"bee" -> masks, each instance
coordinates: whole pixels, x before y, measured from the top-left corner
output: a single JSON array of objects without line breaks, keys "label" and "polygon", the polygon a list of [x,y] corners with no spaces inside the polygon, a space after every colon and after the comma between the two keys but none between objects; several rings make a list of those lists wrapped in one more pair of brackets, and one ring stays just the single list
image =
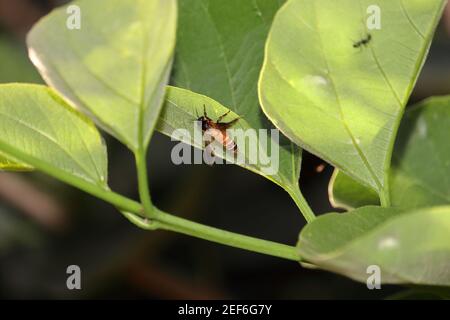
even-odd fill
[{"label": "bee", "polygon": [[371,40],[372,40],[372,36],[371,34],[367,34],[367,37],[362,39],[358,41],[353,44],[353,48],[360,48],[362,46],[366,47]]},{"label": "bee", "polygon": [[[203,115],[198,118],[197,121],[201,122],[202,133],[207,135],[222,145],[226,150],[231,151],[235,154],[237,153],[238,147],[234,140],[227,134],[227,129],[233,126],[240,119],[239,117],[229,122],[221,122],[221,120],[229,114],[231,110],[227,112],[221,116],[215,122],[207,116],[205,104],[204,107],[204,111]],[[206,148],[209,144],[205,146]]]}]

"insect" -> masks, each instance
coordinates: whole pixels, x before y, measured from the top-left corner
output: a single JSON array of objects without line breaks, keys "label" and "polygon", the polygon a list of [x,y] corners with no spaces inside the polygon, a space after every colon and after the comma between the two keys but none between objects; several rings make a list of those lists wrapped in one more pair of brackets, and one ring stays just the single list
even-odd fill
[{"label": "insect", "polygon": [[367,37],[360,40],[354,43],[353,46],[355,48],[360,48],[362,46],[366,47],[371,40],[372,40],[372,36],[371,34],[367,34]]},{"label": "insect", "polygon": [[[222,119],[229,114],[230,110],[221,116],[215,122],[207,116],[205,104],[204,107],[204,114],[196,120],[201,122],[202,132],[210,137],[225,147],[226,150],[232,151],[235,155],[238,149],[237,145],[233,139],[228,135],[226,130],[234,125],[240,118],[237,118],[229,122],[221,122]],[[205,146],[206,148],[209,144]]]}]

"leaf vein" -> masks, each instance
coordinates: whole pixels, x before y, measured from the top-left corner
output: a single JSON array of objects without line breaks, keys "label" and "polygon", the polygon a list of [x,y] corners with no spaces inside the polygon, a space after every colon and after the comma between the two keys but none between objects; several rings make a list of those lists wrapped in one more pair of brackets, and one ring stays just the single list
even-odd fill
[{"label": "leaf vein", "polygon": [[404,6],[403,1],[404,0],[400,0],[400,7],[401,5],[402,12],[405,16],[413,28],[422,39],[423,39],[427,38],[421,32],[414,22]]},{"label": "leaf vein", "polygon": [[223,43],[223,40],[214,21],[208,8],[203,1],[204,0],[201,0],[201,7],[202,7],[215,30],[216,36],[218,41],[218,45],[223,57],[225,69],[226,71],[227,79],[230,89],[230,94],[234,110],[236,110],[237,106],[236,101],[234,90],[232,83],[232,78],[229,63],[228,58],[225,51]]},{"label": "leaf vein", "polygon": [[70,158],[79,168],[84,173],[95,182],[96,178],[91,175],[84,165],[79,162],[73,155],[58,143],[55,139],[55,138],[49,135],[45,132],[20,119],[16,118],[15,117],[10,115],[3,112],[0,112],[0,116],[1,115],[24,127],[33,131],[47,140],[52,144],[53,144]]},{"label": "leaf vein", "polygon": [[[340,120],[348,134],[352,142],[353,146],[357,152],[363,163],[369,172],[372,178],[380,191],[382,189],[382,185],[374,171],[368,159],[361,148],[359,146],[351,130],[346,121],[345,117],[338,92],[335,84],[333,79],[331,75],[331,71],[329,66],[327,58],[324,51],[323,42],[320,31],[318,32],[319,43],[322,50],[323,59],[325,63],[328,72],[328,76],[334,92],[336,99],[340,116]],[[316,3],[313,1],[314,14],[316,26],[316,30],[319,30],[317,11]]]}]

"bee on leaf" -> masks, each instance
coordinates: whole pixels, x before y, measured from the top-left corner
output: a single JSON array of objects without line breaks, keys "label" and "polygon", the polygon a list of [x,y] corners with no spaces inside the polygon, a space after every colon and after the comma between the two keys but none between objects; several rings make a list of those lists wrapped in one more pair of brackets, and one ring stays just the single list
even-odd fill
[{"label": "bee on leaf", "polygon": [[231,138],[227,132],[227,129],[231,128],[240,119],[239,117],[231,121],[227,122],[220,122],[231,112],[229,111],[222,115],[215,121],[207,116],[205,104],[204,106],[204,112],[202,116],[198,117],[197,121],[201,123],[201,127],[204,138],[208,138],[209,141],[205,141],[205,149],[213,155],[212,150],[208,150],[210,147],[212,141],[215,141],[224,147],[228,151],[232,151],[235,155],[238,151],[238,147],[234,140]]}]

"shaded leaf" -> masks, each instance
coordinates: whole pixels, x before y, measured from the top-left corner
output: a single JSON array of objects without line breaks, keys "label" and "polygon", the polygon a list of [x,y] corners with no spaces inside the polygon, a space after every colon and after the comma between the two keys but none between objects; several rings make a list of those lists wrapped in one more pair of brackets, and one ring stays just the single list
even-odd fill
[{"label": "shaded leaf", "polygon": [[301,231],[298,246],[303,259],[324,269],[344,275],[358,281],[365,282],[369,276],[366,269],[372,265],[380,266],[382,283],[403,283],[427,285],[439,285],[446,286],[450,285],[450,270],[447,265],[450,260],[450,207],[423,208],[412,212],[403,213],[397,208],[383,208],[370,206],[357,209],[351,212],[342,214],[334,213],[325,214],[309,224]]},{"label": "shaded leaf", "polygon": [[378,195],[374,190],[361,184],[354,179],[337,169],[335,169],[329,183],[328,192],[330,202],[333,207],[349,210],[368,205],[379,205],[380,203]]},{"label": "shaded leaf", "polygon": [[[412,208],[428,206],[450,205],[450,179],[447,175],[450,171],[450,151],[446,146],[450,130],[450,96],[445,96],[428,99],[408,109],[402,121],[394,150],[392,165],[390,172],[391,186],[391,199],[393,205],[408,208]],[[354,207],[376,203],[372,192],[349,177],[339,172],[336,177],[331,183],[330,188],[332,195],[339,207]]]},{"label": "shaded leaf", "polygon": [[38,83],[42,82],[37,71],[29,60],[26,54],[26,48],[22,48],[6,37],[0,35],[0,63],[1,67],[0,78],[0,83],[17,82],[29,82]]},{"label": "shaded leaf", "polygon": [[175,65],[174,84],[178,86],[210,97],[239,114],[246,117],[253,127],[265,127],[264,117],[259,107],[257,92],[257,84],[259,72],[263,62],[264,46],[272,20],[282,1],[272,0],[253,0],[249,1],[235,0],[182,0],[180,4],[180,13]]}]

